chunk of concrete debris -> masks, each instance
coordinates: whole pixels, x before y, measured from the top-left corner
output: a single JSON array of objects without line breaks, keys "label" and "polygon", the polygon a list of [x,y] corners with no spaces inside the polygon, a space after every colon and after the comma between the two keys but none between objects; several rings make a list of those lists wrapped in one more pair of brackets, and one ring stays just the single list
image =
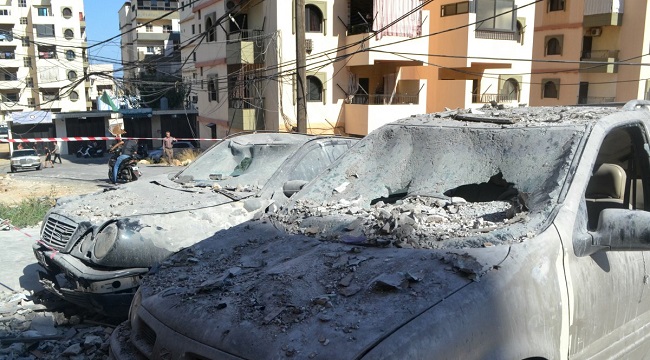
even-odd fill
[{"label": "chunk of concrete debris", "polygon": [[385,273],[380,275],[371,282],[372,288],[379,291],[395,291],[405,289],[408,285],[408,280],[401,274],[387,274]]}]

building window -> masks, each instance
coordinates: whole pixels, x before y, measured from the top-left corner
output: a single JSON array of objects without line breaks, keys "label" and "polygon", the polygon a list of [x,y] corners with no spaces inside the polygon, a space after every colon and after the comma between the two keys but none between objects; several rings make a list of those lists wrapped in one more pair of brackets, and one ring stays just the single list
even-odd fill
[{"label": "building window", "polygon": [[560,11],[565,10],[565,0],[549,0],[548,3],[548,10],[549,12],[554,11]]},{"label": "building window", "polygon": [[201,33],[202,32],[201,25],[200,23],[198,26],[198,32]]},{"label": "building window", "polygon": [[315,76],[307,76],[306,81],[307,79],[307,101],[322,101],[323,91],[323,86],[321,81]]},{"label": "building window", "polygon": [[68,80],[73,81],[77,79],[77,73],[75,71],[71,70],[69,72],[68,70],[67,76]]},{"label": "building window", "polygon": [[24,66],[27,67],[31,67],[31,57],[24,57]]},{"label": "building window", "polygon": [[543,80],[542,81],[542,97],[545,98],[554,98],[559,99],[559,79],[545,79]]},{"label": "building window", "polygon": [[18,0],[18,7],[27,7],[26,2],[26,0]]},{"label": "building window", "polygon": [[191,27],[191,32],[194,36],[195,32],[195,24],[192,24]]},{"label": "building window", "polygon": [[64,32],[64,36],[66,40],[70,40],[74,38],[74,34],[73,30],[69,29],[66,29]]},{"label": "building window", "polygon": [[477,21],[476,30],[482,30],[515,31],[515,27],[514,0],[478,0],[476,3],[476,17]]},{"label": "building window", "polygon": [[216,75],[213,76],[208,79],[208,87],[209,101],[215,101],[219,102],[219,93],[218,80]]},{"label": "building window", "polygon": [[55,35],[54,29],[54,25],[49,25],[51,24],[45,25],[38,25],[37,23],[36,28],[37,36],[40,37],[54,37]]},{"label": "building window", "polygon": [[27,101],[28,106],[32,107],[35,106],[35,102],[34,98],[28,98]]},{"label": "building window", "polygon": [[9,10],[7,9],[0,9],[0,16],[8,16],[9,14]]},{"label": "building window", "polygon": [[74,91],[72,91],[69,96],[69,97],[71,101],[75,102],[79,100],[79,96],[78,92]]},{"label": "building window", "polygon": [[153,26],[151,24],[147,24],[146,26],[145,24],[145,28],[146,32],[153,32]]},{"label": "building window", "polygon": [[147,46],[146,48],[146,52],[149,54],[153,54],[154,52],[154,47],[152,46]]},{"label": "building window", "polygon": [[319,8],[314,5],[309,4],[305,6],[305,32],[322,32],[323,22],[323,15]]},{"label": "building window", "polygon": [[441,7],[441,17],[456,15],[460,14],[469,13],[469,1],[465,1],[461,2],[451,4],[443,5]]},{"label": "building window", "polygon": [[192,54],[192,58],[195,63],[196,61],[196,52],[193,52]]},{"label": "building window", "polygon": [[4,80],[7,81],[14,81],[18,79],[16,73],[4,73]]},{"label": "building window", "polygon": [[71,9],[66,7],[62,11],[62,16],[66,19],[70,19],[72,16],[72,11]]},{"label": "building window", "polygon": [[37,7],[37,12],[38,16],[49,16],[49,12],[48,8],[44,7],[39,7],[38,9]]},{"label": "building window", "polygon": [[27,77],[25,80],[25,83],[26,87],[31,88],[33,88],[33,79],[31,77]]},{"label": "building window", "polygon": [[28,20],[27,17],[21,17],[20,20],[20,24],[24,25],[28,24]]},{"label": "building window", "polygon": [[500,101],[517,101],[519,97],[519,90],[520,88],[519,83],[516,79],[512,78],[508,78],[503,84],[500,94]]},{"label": "building window", "polygon": [[547,37],[546,42],[546,55],[561,55],[562,53],[562,37],[557,36],[553,36],[551,37]]},{"label": "building window", "polygon": [[211,17],[206,17],[205,24],[207,35],[206,41],[208,42],[212,42],[216,40],[216,28],[213,23],[213,21]]},{"label": "building window", "polygon": [[66,54],[66,59],[70,61],[74,60],[76,56],[75,52],[72,50],[68,50],[64,53]]},{"label": "building window", "polygon": [[26,36],[22,38],[22,46],[24,47],[26,47],[30,46],[30,41],[29,37]]},{"label": "building window", "polygon": [[163,25],[163,32],[166,33],[171,33],[172,31],[172,26],[170,25]]}]

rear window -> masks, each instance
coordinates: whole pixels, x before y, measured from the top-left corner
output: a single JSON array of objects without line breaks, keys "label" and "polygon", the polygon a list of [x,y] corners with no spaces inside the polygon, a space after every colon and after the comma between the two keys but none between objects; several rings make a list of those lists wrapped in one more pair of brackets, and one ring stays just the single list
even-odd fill
[{"label": "rear window", "polygon": [[28,150],[15,150],[12,156],[13,157],[32,156],[37,156],[37,154],[35,150],[31,149],[26,149]]}]

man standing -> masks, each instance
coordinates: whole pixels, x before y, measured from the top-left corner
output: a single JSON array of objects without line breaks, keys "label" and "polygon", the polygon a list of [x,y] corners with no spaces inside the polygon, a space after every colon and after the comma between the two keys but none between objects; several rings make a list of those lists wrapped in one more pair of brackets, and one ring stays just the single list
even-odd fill
[{"label": "man standing", "polygon": [[53,163],[55,163],[58,158],[60,165],[62,162],[60,155],[60,151],[59,147],[58,142],[55,142],[53,152],[54,157],[53,158]]},{"label": "man standing", "polygon": [[176,140],[175,138],[171,136],[169,131],[166,131],[166,136],[162,139],[165,159],[169,166],[173,165],[173,143],[177,141]]}]

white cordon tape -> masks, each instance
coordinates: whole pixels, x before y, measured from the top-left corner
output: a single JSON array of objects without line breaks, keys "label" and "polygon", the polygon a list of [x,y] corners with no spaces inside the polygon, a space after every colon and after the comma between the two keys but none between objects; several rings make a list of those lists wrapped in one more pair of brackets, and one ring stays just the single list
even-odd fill
[{"label": "white cordon tape", "polygon": [[[61,138],[40,138],[18,139],[10,139],[0,138],[0,143],[26,143],[49,142],[58,142],[81,141],[111,140],[116,140],[116,137],[63,137]],[[201,138],[175,138],[176,140],[191,141],[220,141],[223,139]],[[146,140],[162,140],[165,138],[154,138],[132,137],[121,137],[121,139]]]}]

